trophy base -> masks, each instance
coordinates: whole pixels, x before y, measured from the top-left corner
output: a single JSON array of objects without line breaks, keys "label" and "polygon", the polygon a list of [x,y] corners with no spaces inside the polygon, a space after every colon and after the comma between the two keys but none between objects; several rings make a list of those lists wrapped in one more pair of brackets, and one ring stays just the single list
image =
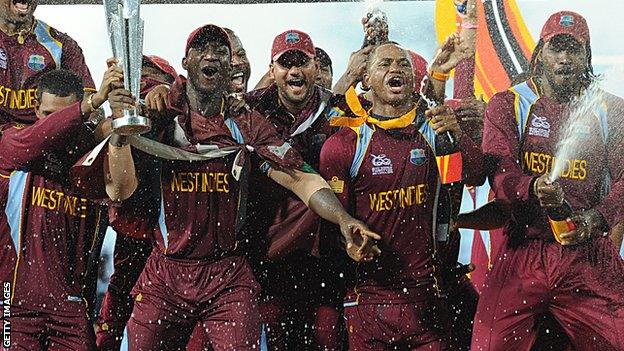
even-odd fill
[{"label": "trophy base", "polygon": [[143,134],[151,130],[151,122],[148,118],[140,116],[128,116],[123,118],[114,119],[112,122],[112,128],[115,133],[119,135],[126,136],[138,135]]}]

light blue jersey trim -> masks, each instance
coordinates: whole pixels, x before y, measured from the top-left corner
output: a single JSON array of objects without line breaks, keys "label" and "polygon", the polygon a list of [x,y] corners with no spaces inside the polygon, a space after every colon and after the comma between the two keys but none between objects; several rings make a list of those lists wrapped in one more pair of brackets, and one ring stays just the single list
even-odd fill
[{"label": "light blue jersey trim", "polygon": [[432,127],[431,128],[431,123],[428,121],[424,121],[421,125],[419,129],[420,133],[429,145],[434,154],[435,154],[436,148],[436,134]]},{"label": "light blue jersey trim", "polygon": [[225,125],[229,128],[233,138],[235,139],[237,143],[242,144],[244,144],[244,139],[240,130],[236,123],[230,118],[226,120],[225,121]]},{"label": "light blue jersey trim", "polygon": [[266,324],[262,322],[261,326],[260,345],[260,351],[267,351],[269,350],[268,345],[268,341]]},{"label": "light blue jersey trim", "polygon": [[159,222],[159,228],[162,236],[165,249],[168,247],[168,230],[166,224],[165,216],[164,199],[164,195],[161,187],[161,199],[159,219],[158,224]]},{"label": "light blue jersey trim", "polygon": [[24,213],[23,202],[24,195],[26,191],[27,180],[29,175],[29,173],[21,171],[14,171],[10,177],[9,183],[8,198],[5,211],[10,229],[10,234],[17,254],[19,255],[21,242],[20,240],[21,224]]},{"label": "light blue jersey trim", "polygon": [[128,343],[128,337],[127,326],[124,328],[123,335],[120,347],[120,351],[128,351],[129,348]]},{"label": "light blue jersey trim", "polygon": [[62,43],[51,36],[50,31],[50,26],[40,20],[36,20],[36,25],[34,29],[34,33],[39,43],[44,46],[51,55],[56,65],[57,70],[61,68],[62,51],[63,49]]},{"label": "light blue jersey trim", "polygon": [[523,137],[526,126],[531,108],[539,98],[539,97],[529,86],[527,82],[524,82],[515,86],[510,89],[517,97],[517,101],[516,122],[520,139],[524,138]]},{"label": "light blue jersey trim", "polygon": [[363,161],[366,152],[374,131],[368,125],[364,124],[358,128],[356,132],[358,136],[355,153],[350,170],[350,174],[351,180],[355,178]]}]

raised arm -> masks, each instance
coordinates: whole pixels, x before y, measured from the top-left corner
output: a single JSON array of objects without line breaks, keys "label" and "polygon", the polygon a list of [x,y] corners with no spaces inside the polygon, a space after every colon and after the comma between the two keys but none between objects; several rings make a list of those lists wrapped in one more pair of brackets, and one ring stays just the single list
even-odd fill
[{"label": "raised arm", "polygon": [[33,161],[52,150],[64,148],[74,134],[73,131],[82,126],[92,113],[100,107],[107,99],[110,84],[118,78],[113,71],[108,70],[105,74],[100,90],[91,96],[85,95],[83,99],[61,110],[52,113],[46,117],[40,119],[32,125],[22,129],[3,133],[0,139],[0,149],[5,150],[0,156],[5,160],[4,164],[9,165],[13,169],[28,168]]},{"label": "raised arm", "polygon": [[334,85],[333,90],[334,94],[345,94],[348,89],[352,86],[356,86],[360,82],[365,71],[368,57],[373,48],[372,46],[367,46],[351,54],[347,68],[343,74]]},{"label": "raised arm", "polygon": [[[106,192],[110,199],[116,202],[120,202],[126,200],[134,193],[138,186],[138,179],[129,141],[127,137],[121,136],[113,132],[108,145],[108,157],[107,168],[105,171],[105,180]],[[122,88],[119,88],[112,91],[109,98],[112,111],[113,111],[113,118],[119,118],[123,117],[123,109],[132,109],[135,105],[135,101],[130,92]]]}]

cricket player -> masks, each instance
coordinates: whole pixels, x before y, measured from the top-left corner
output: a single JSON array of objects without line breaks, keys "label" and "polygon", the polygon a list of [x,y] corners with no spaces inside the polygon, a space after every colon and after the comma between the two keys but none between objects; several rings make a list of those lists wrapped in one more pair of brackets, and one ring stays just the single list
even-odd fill
[{"label": "cricket player", "polygon": [[[251,350],[259,348],[260,322],[256,298],[259,288],[247,260],[238,249],[258,239],[240,236],[248,197],[256,196],[255,189],[246,185],[247,177],[261,177],[263,172],[284,187],[293,191],[321,217],[339,224],[349,248],[357,248],[357,259],[371,260],[375,253],[369,246],[370,240],[379,237],[345,212],[320,176],[304,171],[307,167],[293,148],[278,137],[274,127],[264,118],[254,112],[246,112],[238,116],[227,116],[224,99],[230,85],[231,69],[231,47],[227,33],[218,26],[205,25],[189,35],[183,66],[190,78],[178,77],[169,92],[166,104],[175,117],[171,126],[174,130],[163,139],[184,155],[194,154],[207,156],[205,161],[162,160],[158,169],[143,170],[136,167],[129,142],[137,143],[137,139],[129,140],[114,134],[108,146],[105,181],[107,194],[115,203],[110,217],[113,227],[129,235],[152,238],[155,247],[132,293],[135,299],[134,308],[128,327],[129,350],[184,349],[196,322],[202,323],[213,350]],[[160,194],[160,202],[143,202],[144,189],[150,172],[157,172],[156,184],[149,184],[153,193]],[[133,107],[133,100],[127,92],[126,107]]]},{"label": "cricket player", "polygon": [[[298,197],[287,191],[274,189],[274,185],[266,179],[257,178],[253,188],[263,189],[250,204],[250,215],[257,219],[245,229],[268,239],[268,248],[254,254],[253,266],[263,290],[260,306],[266,331],[268,347],[272,350],[283,350],[309,348],[318,348],[328,350],[340,350],[345,341],[342,313],[341,300],[344,293],[344,285],[337,264],[325,249],[329,245],[317,235],[318,216],[309,210]],[[251,108],[259,112],[276,127],[280,137],[291,145],[303,158],[305,162],[316,169],[321,147],[332,131],[329,122],[329,116],[336,105],[344,105],[344,98],[336,96],[318,83],[322,64],[327,67],[327,59],[320,60],[312,40],[308,34],[297,30],[289,30],[275,36],[271,52],[271,63],[267,81],[273,82],[267,87],[250,92],[245,99]],[[326,86],[328,82],[325,74],[323,80]],[[322,253],[324,258],[316,257]]]},{"label": "cricket player", "polygon": [[66,34],[60,32],[40,20],[34,18],[33,14],[38,4],[38,0],[0,0],[0,124],[12,121],[30,124],[36,121],[35,113],[37,97],[36,92],[37,84],[42,74],[54,69],[66,69],[74,72],[82,78],[85,90],[89,94],[95,92],[95,86],[88,68],[85,62],[82,51],[76,42]]},{"label": "cricket player", "polygon": [[[138,239],[119,233],[116,237],[113,257],[114,261],[114,269],[98,315],[96,326],[96,341],[97,349],[101,351],[112,350],[119,350],[122,342],[123,334],[126,324],[131,314],[133,306],[133,300],[130,293],[138,278],[153,247],[150,240]],[[172,84],[177,76],[175,69],[170,65],[168,61],[160,57],[152,55],[146,55],[143,59],[141,81],[143,96],[154,87],[164,84]],[[103,122],[109,126],[106,134],[110,133],[110,120]]]},{"label": "cricket player", "polygon": [[232,67],[230,93],[246,93],[248,90],[248,82],[250,77],[251,71],[250,63],[246,53],[246,51],[239,37],[235,33],[234,31],[228,28],[224,28],[229,37],[232,48]]},{"label": "cricket player", "polygon": [[483,158],[478,147],[461,130],[450,108],[443,106],[425,112],[426,105],[418,105],[413,97],[415,82],[409,52],[395,44],[383,44],[370,52],[362,82],[363,86],[369,89],[372,107],[366,115],[353,119],[341,119],[335,123],[347,126],[329,138],[322,148],[319,169],[346,208],[380,233],[382,238],[378,243],[381,254],[377,260],[351,267],[349,291],[344,299],[350,350],[391,350],[395,349],[428,350],[442,350],[446,329],[446,306],[440,295],[440,269],[436,248],[435,214],[440,186],[435,154],[436,133],[451,132],[464,161],[463,180],[468,184],[482,182],[481,168]]},{"label": "cricket player", "polygon": [[[503,230],[508,238],[485,281],[475,318],[472,350],[529,350],[536,340],[538,316],[553,316],[565,332],[575,350],[624,350],[624,264],[613,244],[605,234],[623,218],[622,154],[618,151],[623,142],[619,124],[624,106],[622,99],[591,87],[595,77],[592,69],[590,35],[586,21],[581,15],[567,10],[551,15],[542,28],[539,42],[532,56],[530,79],[494,96],[490,101],[485,114],[483,149],[489,161],[491,185],[498,201],[511,209],[511,219]],[[547,220],[546,210],[560,208],[565,198],[573,209],[571,221],[576,228],[560,236],[561,243],[556,241]],[[549,180],[557,150],[557,145],[570,123],[574,123],[573,135],[582,142],[571,151],[555,183]],[[567,117],[577,100],[589,91],[599,91],[597,106],[588,107],[587,118],[570,122]]]},{"label": "cricket player", "polygon": [[86,291],[96,279],[99,250],[95,239],[103,228],[101,220],[105,210],[98,204],[87,200],[69,181],[69,170],[79,156],[94,145],[93,134],[85,123],[89,115],[105,102],[114,83],[119,81],[119,73],[110,68],[106,73],[100,91],[85,97],[82,78],[71,71],[61,69],[51,71],[41,76],[37,93],[36,123],[25,127],[15,121],[5,125],[0,138],[0,203],[2,207],[0,227],[3,250],[0,256],[0,281],[10,284],[10,313],[5,322],[10,324],[10,350],[92,350],[94,346],[93,328],[88,318],[94,299],[93,292]]},{"label": "cricket player", "polygon": [[319,63],[319,69],[316,80],[316,84],[326,89],[331,90],[333,81],[333,67],[331,58],[326,51],[319,47],[315,47],[315,56]]}]

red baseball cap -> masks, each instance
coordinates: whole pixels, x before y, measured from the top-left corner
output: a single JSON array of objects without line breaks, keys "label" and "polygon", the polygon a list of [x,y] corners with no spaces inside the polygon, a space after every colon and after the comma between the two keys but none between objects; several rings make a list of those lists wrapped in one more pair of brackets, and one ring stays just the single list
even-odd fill
[{"label": "red baseball cap", "polygon": [[581,43],[588,43],[590,40],[589,29],[586,20],[580,15],[571,11],[562,11],[551,15],[544,25],[541,32],[540,39],[548,41],[557,35],[564,34],[568,34]]},{"label": "red baseball cap", "polygon": [[164,73],[171,76],[173,80],[177,78],[177,74],[176,70],[172,67],[168,61],[158,56],[154,55],[144,55],[144,59],[148,61]]},{"label": "red baseball cap", "polygon": [[291,50],[301,51],[309,57],[311,58],[315,58],[315,47],[309,35],[303,32],[296,30],[288,30],[276,36],[273,42],[271,53],[271,57],[272,61],[275,61],[284,53]]},{"label": "red baseball cap", "polygon": [[231,45],[228,34],[220,27],[212,24],[208,24],[194,30],[189,36],[187,40],[187,46],[186,44],[185,54],[188,54],[189,50],[193,47],[201,46],[206,44],[207,42],[214,41],[221,43],[227,46],[231,53],[232,52]]},{"label": "red baseball cap", "polygon": [[415,91],[420,91],[420,85],[422,81],[427,73],[427,69],[428,65],[427,61],[420,55],[413,51],[407,50],[410,56],[412,65],[412,69],[414,74]]}]

